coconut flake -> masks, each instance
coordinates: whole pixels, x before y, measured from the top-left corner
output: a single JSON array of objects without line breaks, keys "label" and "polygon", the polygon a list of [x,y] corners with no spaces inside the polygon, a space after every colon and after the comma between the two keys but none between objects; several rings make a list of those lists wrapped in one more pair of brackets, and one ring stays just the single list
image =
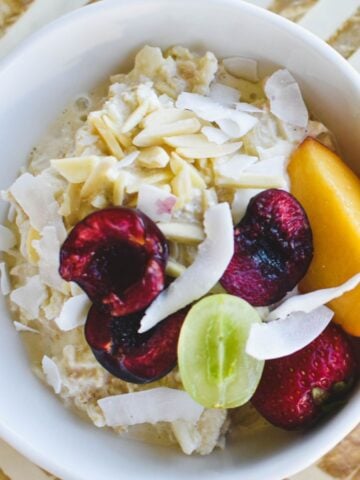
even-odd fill
[{"label": "coconut flake", "polygon": [[23,173],[14,183],[10,188],[10,192],[16,201],[26,213],[34,230],[41,231],[46,226],[52,225],[56,228],[58,236],[62,242],[66,237],[66,231],[59,213],[58,214],[59,207],[58,203],[54,200],[54,193],[52,187],[46,179],[46,177],[38,176],[36,177],[28,173]]},{"label": "coconut flake", "polygon": [[128,426],[137,424],[148,423],[155,424],[162,421],[167,422],[173,422],[179,420],[183,420],[193,422],[197,422],[204,409],[204,408],[195,402],[186,392],[182,390],[161,387],[148,390],[111,396],[100,399],[98,403],[106,419],[106,425],[111,427],[122,426]]},{"label": "coconut flake", "polygon": [[334,314],[330,309],[324,306],[320,306],[309,313],[299,312],[301,311],[294,312],[284,318],[272,322],[253,325],[250,332],[246,347],[246,352],[250,355],[260,360],[268,360],[283,357],[294,353],[300,350],[309,344],[314,340],[323,332],[330,322]]},{"label": "coconut flake", "polygon": [[341,296],[345,293],[352,290],[360,284],[360,273],[358,273],[340,286],[331,288],[323,289],[301,295],[296,295],[291,297],[270,313],[268,320],[274,320],[280,318],[284,318],[288,315],[294,312],[303,312],[307,313]]},{"label": "coconut flake", "polygon": [[176,105],[179,108],[190,110],[196,114],[201,119],[211,122],[215,121],[223,132],[231,138],[239,138],[249,132],[255,125],[258,121],[258,119],[246,113],[233,109],[225,107],[216,102],[209,97],[205,97],[198,94],[184,92],[179,95]]},{"label": "coconut flake", "polygon": [[277,156],[270,159],[264,161],[260,161],[250,165],[245,168],[244,172],[249,173],[262,174],[266,174],[270,171],[272,175],[286,176],[286,172],[287,158],[283,156]]},{"label": "coconut flake", "polygon": [[142,184],[139,190],[137,208],[139,209],[155,222],[169,222],[171,219],[172,213],[178,197],[169,193],[164,190],[148,184]]},{"label": "coconut flake", "polygon": [[87,295],[81,294],[70,298],[64,302],[64,303],[59,316],[55,320],[55,322],[59,328],[63,331],[69,331],[85,324],[88,313],[91,306],[91,303]]},{"label": "coconut flake", "polygon": [[288,141],[296,144],[296,146],[304,140],[307,135],[307,128],[305,127],[299,127],[295,125],[281,121],[278,119],[279,130],[281,135]]},{"label": "coconut flake", "polygon": [[209,97],[216,102],[225,105],[232,105],[240,100],[240,92],[236,89],[220,83],[213,83],[210,88]]},{"label": "coconut flake", "polygon": [[220,145],[224,143],[230,139],[230,137],[224,133],[221,129],[214,127],[206,126],[201,129],[201,131],[210,142],[214,142],[215,144]]},{"label": "coconut flake", "polygon": [[257,151],[259,155],[260,160],[267,160],[273,158],[273,157],[284,156],[288,159],[294,149],[294,145],[291,142],[279,139],[273,146],[268,148],[264,148],[259,146],[257,147]]},{"label": "coconut flake", "polygon": [[60,291],[64,291],[65,283],[59,275],[59,266],[60,258],[59,260],[60,242],[55,226],[46,226],[41,233],[41,239],[33,241],[33,245],[39,256],[39,272],[42,282],[55,289]]},{"label": "coconut flake", "polygon": [[56,394],[60,393],[62,385],[61,375],[58,367],[56,363],[50,358],[45,355],[42,360],[42,367],[45,378],[49,386],[51,386]]},{"label": "coconut flake", "polygon": [[254,105],[244,102],[239,102],[235,104],[235,106],[236,110],[249,113],[263,113],[263,110],[259,108]]},{"label": "coconut flake", "polygon": [[41,281],[39,275],[36,275],[28,279],[27,283],[23,286],[16,289],[11,292],[10,297],[11,301],[17,305],[27,313],[30,319],[37,319],[39,314],[39,309],[41,305],[47,297],[46,289],[44,285]]},{"label": "coconut flake", "polygon": [[16,331],[21,332],[29,332],[39,334],[39,331],[28,326],[24,324],[17,321],[14,321],[13,323],[16,330]]},{"label": "coconut flake", "polygon": [[239,111],[230,111],[227,118],[223,118],[216,121],[217,124],[223,132],[231,138],[235,139],[240,138],[245,135],[258,123],[258,119],[246,113]]},{"label": "coconut flake", "polygon": [[233,57],[224,58],[223,63],[226,71],[237,78],[241,78],[252,82],[256,82],[259,80],[258,67],[258,63],[256,60],[249,58],[237,56]]},{"label": "coconut flake", "polygon": [[207,237],[199,247],[197,256],[191,266],[164,291],[159,295],[147,310],[141,322],[141,326],[139,332],[147,331],[160,321],[206,294],[214,287],[225,271],[233,255],[234,249],[233,230],[233,226],[230,209],[228,203],[222,203],[211,207],[206,211],[204,221],[204,226]]},{"label": "coconut flake", "polygon": [[190,455],[196,450],[200,447],[202,438],[199,432],[195,423],[187,422],[183,420],[176,420],[171,426],[174,434],[182,449],[185,454]]},{"label": "coconut flake", "polygon": [[0,251],[8,252],[16,243],[16,239],[12,231],[8,228],[2,225],[0,225]]},{"label": "coconut flake", "polygon": [[4,262],[0,262],[0,289],[2,294],[4,295],[8,295],[11,291],[11,283],[8,271],[7,266]]},{"label": "coconut flake", "polygon": [[216,173],[222,176],[234,178],[238,177],[240,173],[249,167],[257,162],[257,157],[243,154],[237,154],[229,158],[225,157],[225,161],[219,162],[216,163]]},{"label": "coconut flake", "polygon": [[7,220],[11,223],[13,223],[15,221],[16,213],[16,208],[14,204],[12,202],[9,207],[9,208],[7,216]]},{"label": "coconut flake", "polygon": [[176,104],[177,108],[191,111],[195,113],[198,117],[210,122],[226,117],[228,114],[228,109],[219,104],[212,99],[208,97],[203,96],[199,94],[194,93],[182,92],[178,97]]},{"label": "coconut flake", "polygon": [[245,214],[250,200],[255,196],[263,191],[263,189],[253,189],[241,188],[243,189],[238,189],[235,193],[231,207],[232,215],[234,224],[237,225]]},{"label": "coconut flake", "polygon": [[292,125],[304,128],[307,126],[309,118],[307,109],[302,96],[299,86],[293,76],[285,69],[277,71],[267,79],[265,86],[265,93],[270,102],[270,111],[281,120]]}]

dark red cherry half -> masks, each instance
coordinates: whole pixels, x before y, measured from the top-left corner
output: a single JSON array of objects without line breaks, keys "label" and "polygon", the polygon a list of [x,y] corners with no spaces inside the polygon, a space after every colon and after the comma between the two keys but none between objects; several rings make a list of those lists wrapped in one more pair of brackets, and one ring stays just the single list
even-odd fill
[{"label": "dark red cherry half", "polygon": [[255,306],[266,306],[281,300],[287,293],[295,287],[305,274],[312,260],[313,252],[312,231],[306,214],[299,202],[288,192],[276,189],[269,189],[258,194],[250,200],[245,216],[235,228],[234,233],[234,255],[222,277],[220,283],[228,293],[238,296]]},{"label": "dark red cherry half", "polygon": [[138,312],[122,317],[113,317],[107,313],[105,309],[93,305],[89,312],[85,328],[85,337],[99,363],[113,375],[125,381],[140,384],[152,382],[161,378],[171,371],[175,366],[177,361],[177,348],[179,333],[187,311],[183,310],[173,314],[145,333],[139,334],[140,322],[144,312]]},{"label": "dark red cherry half", "polygon": [[154,222],[141,212],[134,209],[116,207],[102,210],[92,213],[74,227],[65,241],[60,252],[60,274],[64,280],[76,282],[87,294],[94,303],[107,305],[111,314],[115,316],[121,316],[145,309],[164,288],[165,280],[165,269],[168,253],[167,241]]}]

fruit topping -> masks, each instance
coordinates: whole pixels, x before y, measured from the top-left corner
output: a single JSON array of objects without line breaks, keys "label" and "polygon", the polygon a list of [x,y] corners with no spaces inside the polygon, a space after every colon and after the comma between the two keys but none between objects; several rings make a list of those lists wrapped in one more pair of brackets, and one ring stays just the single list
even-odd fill
[{"label": "fruit topping", "polygon": [[177,346],[180,329],[187,311],[181,311],[172,315],[144,334],[138,334],[140,322],[143,312],[138,312],[122,317],[114,317],[107,313],[106,308],[93,305],[89,312],[85,328],[85,337],[99,363],[107,370],[115,376],[125,381],[140,384],[151,382],[160,379],[175,367],[177,360]]},{"label": "fruit topping", "polygon": [[242,299],[226,294],[207,296],[193,306],[187,315],[181,330],[178,347],[178,360],[181,378],[185,389],[197,402],[208,408],[231,408],[243,405],[252,397],[259,383],[263,369],[264,362],[251,357],[245,351],[246,344],[251,326],[262,321],[254,308]]},{"label": "fruit topping", "polygon": [[111,315],[117,316],[127,315],[141,310],[148,306],[163,289],[165,280],[165,268],[168,252],[167,244],[164,236],[154,223],[140,211],[126,208],[108,208],[91,214],[76,225],[67,238],[60,251],[60,274],[66,280],[76,282],[88,295],[92,301],[99,305],[107,305]]},{"label": "fruit topping", "polygon": [[[336,154],[315,140],[308,137],[294,153],[289,164],[288,171],[291,181],[291,191],[304,207],[308,215],[313,233],[314,245],[314,258],[306,275],[300,285],[300,289],[304,292],[308,292],[341,284],[360,271],[360,224],[359,220],[360,204],[360,180]],[[358,306],[360,302],[360,285],[356,289],[331,302],[330,307],[335,313],[335,320],[349,333],[356,336],[360,336],[360,318],[358,314]]]},{"label": "fruit topping", "polygon": [[276,426],[291,430],[305,427],[311,424],[332,407],[335,408],[344,397],[354,382],[357,371],[357,366],[354,354],[348,339],[341,329],[335,325],[330,324],[321,335],[305,348],[287,357],[267,361],[260,384],[252,400],[253,405],[271,423]]},{"label": "fruit topping", "polygon": [[305,274],[311,261],[313,252],[311,229],[306,214],[301,206],[292,195],[283,190],[272,189],[261,192],[251,199],[244,217],[234,230],[235,252],[220,282],[227,292],[240,297],[255,306],[265,306],[276,302],[283,298],[287,292],[293,289]]}]

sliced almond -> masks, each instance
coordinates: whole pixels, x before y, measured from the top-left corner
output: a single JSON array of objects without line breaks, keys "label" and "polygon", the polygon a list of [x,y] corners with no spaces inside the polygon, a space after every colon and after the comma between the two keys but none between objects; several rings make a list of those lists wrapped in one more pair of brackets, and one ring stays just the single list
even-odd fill
[{"label": "sliced almond", "polygon": [[172,258],[169,258],[166,267],[166,274],[174,278],[176,278],[183,274],[186,269],[186,267]]},{"label": "sliced almond", "polygon": [[85,199],[87,198],[91,198],[95,196],[104,189],[104,183],[107,179],[107,173],[109,169],[115,166],[117,162],[114,157],[105,157],[101,159],[101,160],[93,170],[90,176],[88,177],[81,190],[81,197]]},{"label": "sliced almond", "polygon": [[178,175],[182,170],[188,171],[192,184],[194,188],[205,189],[206,187],[206,183],[197,169],[192,165],[175,153],[171,154],[170,167],[174,174]]},{"label": "sliced almond", "polygon": [[165,184],[169,184],[173,177],[172,173],[166,170],[165,170],[157,172],[159,173],[140,176],[131,176],[127,185],[126,186],[126,193],[131,194],[138,193],[139,190],[142,184],[146,183],[152,185],[157,185],[159,186]]},{"label": "sliced almond", "polygon": [[122,133],[127,133],[137,126],[142,120],[148,111],[149,109],[149,101],[145,101],[137,107],[131,114],[127,119],[121,129]]},{"label": "sliced almond", "polygon": [[113,204],[116,206],[122,206],[124,201],[125,194],[125,190],[129,176],[128,172],[122,171],[118,173],[117,177],[113,182],[113,191],[112,196]]},{"label": "sliced almond", "polygon": [[164,168],[169,162],[169,155],[166,150],[161,147],[157,146],[149,147],[142,149],[138,157],[137,161],[140,165],[146,168]]},{"label": "sliced almond", "polygon": [[246,173],[240,175],[236,178],[224,177],[220,177],[216,179],[216,184],[219,186],[233,188],[258,188],[262,189],[271,188],[286,188],[286,182],[282,176],[271,175],[267,175],[245,174]]},{"label": "sliced almond", "polygon": [[193,158],[197,159],[206,158],[213,158],[231,154],[234,153],[241,148],[243,142],[236,142],[220,145],[216,145],[209,147],[187,147],[177,148],[176,151],[178,154],[186,158]]},{"label": "sliced almond", "polygon": [[203,133],[198,134],[184,135],[180,135],[172,137],[165,137],[164,142],[168,145],[174,148],[183,147],[191,147],[195,148],[200,147],[210,147],[214,146],[214,143],[209,141]]},{"label": "sliced almond", "polygon": [[109,116],[105,114],[101,116],[105,124],[113,134],[117,140],[120,144],[120,146],[126,149],[130,148],[132,146],[132,142],[130,137],[126,134],[122,133],[121,130],[120,126],[116,123],[116,120],[114,120]]},{"label": "sliced almond", "polygon": [[62,176],[70,183],[81,183],[85,182],[99,161],[99,157],[93,156],[86,156],[82,157],[73,157],[58,159],[51,160],[51,166]]},{"label": "sliced almond", "polygon": [[172,179],[171,184],[173,194],[177,196],[178,198],[177,204],[177,208],[182,208],[193,196],[193,188],[190,173],[188,169],[183,169]]},{"label": "sliced almond", "polygon": [[117,178],[119,172],[128,167],[132,165],[138,157],[140,153],[137,149],[127,155],[121,160],[117,162],[114,166],[107,170],[106,175],[107,178],[111,181]]},{"label": "sliced almond", "polygon": [[160,229],[167,239],[175,241],[180,243],[191,244],[197,244],[203,241],[205,237],[203,229],[199,226],[194,224],[190,224],[173,222],[167,223],[159,223],[157,224]]},{"label": "sliced almond", "polygon": [[106,145],[109,151],[109,153],[119,159],[121,159],[124,157],[124,153],[120,145],[112,131],[108,128],[106,124],[102,118],[93,114],[91,114],[88,119],[89,121],[97,131],[100,136]]},{"label": "sliced almond", "polygon": [[171,123],[162,125],[154,126],[149,127],[140,132],[133,140],[133,144],[139,147],[143,147],[152,146],[162,143],[164,137],[176,135],[180,135],[191,134],[198,132],[201,127],[200,121],[195,118],[190,118],[192,119],[181,120]]},{"label": "sliced almond", "polygon": [[143,128],[150,128],[154,126],[162,125],[176,122],[182,120],[190,119],[195,118],[194,114],[191,112],[178,109],[174,108],[159,109],[153,112],[146,116],[142,123]]}]

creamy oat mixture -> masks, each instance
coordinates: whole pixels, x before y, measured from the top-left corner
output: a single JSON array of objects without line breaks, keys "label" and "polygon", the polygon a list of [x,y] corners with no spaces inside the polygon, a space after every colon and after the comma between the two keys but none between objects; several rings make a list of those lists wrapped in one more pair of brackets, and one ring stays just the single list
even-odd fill
[{"label": "creamy oat mixture", "polygon": [[[29,167],[2,196],[10,203],[8,223],[2,230],[5,263],[1,263],[1,281],[3,293],[9,294],[9,304],[16,320],[15,325],[25,339],[35,373],[50,385],[66,404],[100,428],[107,424],[97,400],[113,395],[164,386],[181,389],[181,380],[176,369],[159,381],[146,386],[127,383],[113,376],[100,366],[84,339],[83,326],[90,303],[85,294],[74,284],[68,284],[59,277],[59,249],[68,232],[89,213],[111,205],[137,207],[156,222],[169,241],[170,257],[167,267],[167,274],[176,278],[193,262],[199,245],[204,239],[203,217],[207,208],[219,202],[230,202],[234,224],[242,218],[250,197],[267,188],[289,189],[286,166],[291,153],[308,134],[331,142],[327,130],[321,124],[310,120],[295,79],[285,70],[280,70],[266,80],[259,80],[256,61],[237,57],[220,61],[210,52],[200,56],[182,47],[174,47],[163,53],[160,49],[146,46],[137,54],[134,68],[130,73],[114,75],[104,99],[102,88],[93,95],[80,96],[55,125],[50,134],[32,153]],[[179,443],[185,453],[209,454],[215,447],[224,445],[224,436],[229,427],[227,410],[205,409],[197,423],[182,421],[114,427],[121,435],[161,444]],[[231,416],[244,427],[259,420],[246,405]]]}]

